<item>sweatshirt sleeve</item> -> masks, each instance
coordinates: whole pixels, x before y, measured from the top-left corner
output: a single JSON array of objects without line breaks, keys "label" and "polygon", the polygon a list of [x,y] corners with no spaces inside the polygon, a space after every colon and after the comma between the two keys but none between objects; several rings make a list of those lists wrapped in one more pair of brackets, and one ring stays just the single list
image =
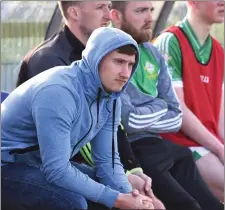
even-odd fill
[{"label": "sweatshirt sleeve", "polygon": [[122,106],[122,123],[126,132],[128,133],[132,133],[144,131],[151,129],[151,126],[167,113],[168,109],[167,103],[163,100],[163,99],[151,97],[153,96],[143,94],[134,84],[130,82],[127,87],[125,91],[123,92],[121,96]]},{"label": "sweatshirt sleeve", "polygon": [[[114,165],[113,169],[112,154],[113,156],[112,149],[112,142],[113,118],[112,114],[110,114],[106,124],[101,129],[98,134],[91,142],[92,156],[96,171],[96,175],[101,183],[105,185],[109,186],[113,189],[118,191],[122,193],[130,193],[132,190],[132,188],[125,173],[123,166],[120,161],[119,152],[118,154],[117,133],[118,127],[120,120],[121,106],[120,101],[121,100],[117,99],[117,108],[115,114],[116,115],[114,125],[114,142],[115,148]],[[115,200],[112,200],[108,202],[115,202]]]},{"label": "sweatshirt sleeve", "polygon": [[40,90],[34,97],[32,101],[32,113],[35,125],[36,125],[38,141],[40,149],[40,153],[42,162],[42,167],[41,169],[44,173],[48,182],[56,185],[70,191],[77,193],[94,202],[98,202],[110,208],[112,208],[114,204],[113,202],[118,198],[119,192],[95,181],[72,165],[69,160],[71,155],[71,126],[77,116],[76,103],[77,100],[74,100],[74,95],[67,88],[53,85]]},{"label": "sweatshirt sleeve", "polygon": [[168,67],[163,56],[159,54],[158,57],[160,57],[160,70],[158,82],[157,87],[158,92],[158,96],[157,97],[164,100],[167,104],[168,108],[168,110],[164,116],[163,116],[157,121],[152,124],[150,131],[155,133],[159,133],[176,132],[180,129],[182,122],[182,114],[180,104],[178,98],[172,85],[172,81],[171,76],[168,70]]}]

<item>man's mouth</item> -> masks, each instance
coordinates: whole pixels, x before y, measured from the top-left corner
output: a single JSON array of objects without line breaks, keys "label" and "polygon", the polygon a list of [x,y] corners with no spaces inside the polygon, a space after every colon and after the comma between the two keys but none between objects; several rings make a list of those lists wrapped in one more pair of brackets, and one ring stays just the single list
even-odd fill
[{"label": "man's mouth", "polygon": [[102,23],[101,26],[104,27],[108,26],[109,22],[105,22],[107,23]]},{"label": "man's mouth", "polygon": [[151,25],[146,25],[142,28],[147,30],[151,29]]},{"label": "man's mouth", "polygon": [[123,80],[117,79],[116,81],[120,83],[124,84],[128,81],[127,80]]}]

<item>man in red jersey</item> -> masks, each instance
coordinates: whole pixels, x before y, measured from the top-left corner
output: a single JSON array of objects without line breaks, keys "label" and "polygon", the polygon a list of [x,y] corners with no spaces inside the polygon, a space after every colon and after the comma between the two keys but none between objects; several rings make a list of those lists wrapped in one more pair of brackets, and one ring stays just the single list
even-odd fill
[{"label": "man in red jersey", "polygon": [[223,87],[224,65],[224,54],[222,46],[210,35],[210,31],[214,23],[224,23],[224,1],[188,1],[188,12],[184,20],[179,23],[175,26],[170,27],[155,40],[154,44],[165,56],[167,60],[173,80],[173,84],[180,100],[183,112],[184,113],[182,127],[179,133],[163,135],[166,138],[176,143],[189,147],[192,151],[196,161],[199,170],[203,178],[207,183],[210,188],[218,198],[222,201],[224,200],[224,100]]}]

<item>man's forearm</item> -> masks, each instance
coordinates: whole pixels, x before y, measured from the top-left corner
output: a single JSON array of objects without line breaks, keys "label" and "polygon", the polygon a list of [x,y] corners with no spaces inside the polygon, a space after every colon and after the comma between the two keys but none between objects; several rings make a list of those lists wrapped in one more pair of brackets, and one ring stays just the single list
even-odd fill
[{"label": "man's forearm", "polygon": [[214,153],[218,153],[217,152],[222,145],[216,138],[213,134],[208,131],[208,130],[201,122],[184,103],[182,103],[183,115],[183,120],[181,130],[188,136],[192,139],[197,142],[201,145],[207,148]]}]

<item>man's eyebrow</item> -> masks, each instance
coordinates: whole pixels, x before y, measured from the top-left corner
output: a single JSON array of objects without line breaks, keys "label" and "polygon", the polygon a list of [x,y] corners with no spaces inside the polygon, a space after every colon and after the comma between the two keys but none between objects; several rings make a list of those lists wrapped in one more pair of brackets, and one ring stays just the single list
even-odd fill
[{"label": "man's eyebrow", "polygon": [[119,61],[117,60],[122,61],[134,64],[137,62],[135,61],[129,61],[128,59],[120,58],[113,58],[113,60],[115,60]]},{"label": "man's eyebrow", "polygon": [[148,10],[150,8],[148,7],[139,7],[134,10]]},{"label": "man's eyebrow", "polygon": [[153,7],[139,7],[134,10],[136,11],[141,11],[139,10],[145,11],[150,10],[152,12],[156,9]]},{"label": "man's eyebrow", "polygon": [[134,66],[136,63],[137,62],[132,62],[134,61],[130,62],[130,64]]}]

